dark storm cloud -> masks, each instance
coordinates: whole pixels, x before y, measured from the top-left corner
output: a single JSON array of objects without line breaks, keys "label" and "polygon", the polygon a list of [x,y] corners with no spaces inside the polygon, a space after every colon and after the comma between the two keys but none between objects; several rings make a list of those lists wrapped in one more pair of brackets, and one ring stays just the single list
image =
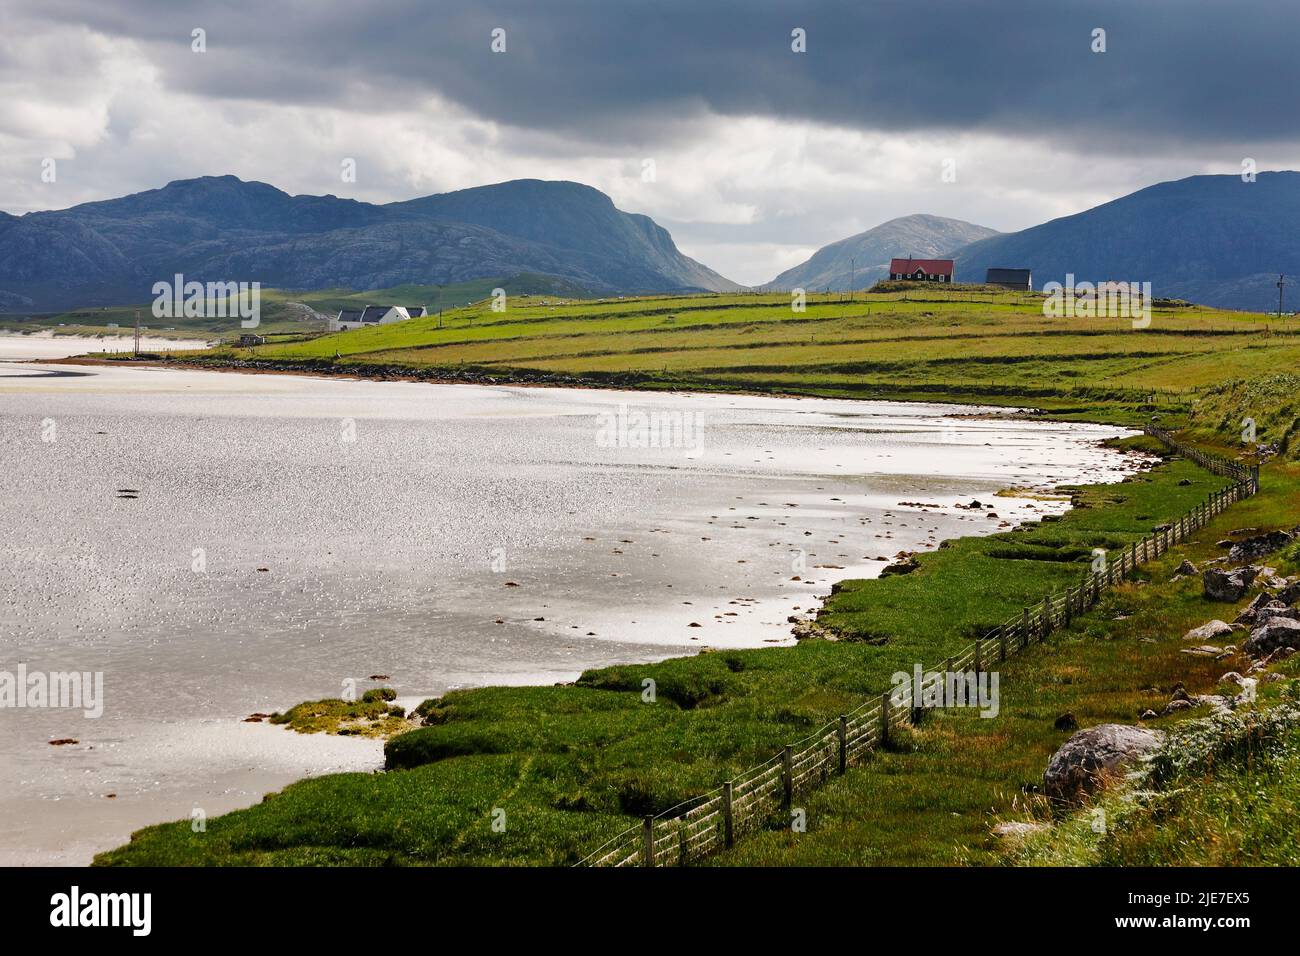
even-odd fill
[{"label": "dark storm cloud", "polygon": [[[1295,0],[1070,2],[1066,0],[775,3],[678,0],[650,3],[507,0],[486,3],[317,1],[276,3],[122,2],[48,0],[36,15],[139,41],[170,87],[210,96],[376,109],[409,104],[434,91],[485,118],[599,142],[629,141],[678,120],[704,114],[776,116],[866,129],[982,131],[1015,136],[1056,136],[1072,150],[1142,151],[1156,141],[1243,144],[1296,138],[1295,90],[1300,89],[1300,4]],[[488,35],[495,26],[507,30],[508,53],[491,54]],[[205,28],[209,53],[199,58],[190,53],[190,31]],[[808,30],[808,53],[791,53],[789,35],[796,26]],[[1091,30],[1106,29],[1107,53],[1091,53]]]}]

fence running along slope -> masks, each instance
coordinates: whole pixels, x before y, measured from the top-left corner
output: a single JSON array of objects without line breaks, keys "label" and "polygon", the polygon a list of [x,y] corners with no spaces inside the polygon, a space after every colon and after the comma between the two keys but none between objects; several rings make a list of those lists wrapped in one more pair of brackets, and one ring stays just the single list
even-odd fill
[{"label": "fence running along slope", "polygon": [[[922,711],[913,699],[914,690],[910,683],[906,689],[886,691],[832,722],[713,790],[650,817],[620,833],[583,859],[579,866],[681,866],[733,845],[737,838],[791,807],[794,798],[861,761],[866,753],[888,743],[890,732],[904,725],[919,723]],[[1175,452],[1214,473],[1233,480],[1233,485],[1211,494],[1194,508],[1121,551],[1103,570],[1084,572],[1079,584],[1050,595],[939,664],[948,672],[978,672],[1034,644],[1094,606],[1104,591],[1128,577],[1139,565],[1160,557],[1234,503],[1255,494],[1259,489],[1258,466],[1249,466],[1184,445],[1163,429],[1150,425],[1144,430]]]}]

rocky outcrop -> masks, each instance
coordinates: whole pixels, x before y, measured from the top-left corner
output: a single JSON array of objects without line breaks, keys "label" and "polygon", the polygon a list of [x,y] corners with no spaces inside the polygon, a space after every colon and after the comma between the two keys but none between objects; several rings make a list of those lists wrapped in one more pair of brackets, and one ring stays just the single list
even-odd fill
[{"label": "rocky outcrop", "polygon": [[1065,803],[1077,802],[1084,795],[1094,793],[1163,743],[1164,735],[1161,731],[1118,724],[1103,724],[1075,732],[1053,755],[1043,776],[1043,792],[1053,800]]},{"label": "rocky outcrop", "polygon": [[1284,531],[1273,531],[1254,536],[1234,544],[1229,552],[1229,559],[1234,562],[1250,561],[1262,557],[1291,543],[1294,539],[1294,534]]},{"label": "rocky outcrop", "polygon": [[1300,621],[1285,617],[1272,617],[1252,631],[1250,636],[1243,645],[1243,651],[1252,657],[1263,657],[1281,648],[1300,648]]},{"label": "rocky outcrop", "polygon": [[1253,565],[1229,570],[1210,568],[1203,572],[1203,592],[1206,597],[1212,600],[1234,603],[1246,594],[1258,571]]}]

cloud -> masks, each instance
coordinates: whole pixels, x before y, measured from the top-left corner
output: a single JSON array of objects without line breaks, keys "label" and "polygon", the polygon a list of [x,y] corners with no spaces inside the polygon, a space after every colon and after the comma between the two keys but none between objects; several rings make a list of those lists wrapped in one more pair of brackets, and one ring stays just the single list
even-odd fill
[{"label": "cloud", "polygon": [[[1290,101],[1300,70],[1289,48],[1300,24],[1300,6],[1290,2],[1027,2],[926,4],[821,2],[796,11],[759,0],[645,5],[509,0],[471,9],[449,3],[298,0],[280,3],[47,0],[38,8],[11,15],[0,37],[0,208],[16,213],[120,195],[196,175],[230,173],[297,192],[327,193],[383,202],[512,178],[573,179],[607,191],[621,208],[650,215],[669,228],[683,250],[738,281],[762,283],[819,246],[913,211],[952,216],[1010,231],[1079,210],[1156,181],[1209,171],[1235,172],[1246,155],[1265,168],[1294,167],[1300,138]],[[808,53],[790,52],[790,30],[807,29]],[[58,158],[58,181],[41,181],[41,160]],[[490,52],[490,31],[505,28],[507,52]],[[1106,53],[1090,52],[1095,27],[1106,29]],[[205,29],[207,53],[192,52],[191,32]],[[357,182],[342,181],[340,163],[357,162]],[[941,163],[955,161],[957,181],[940,181]],[[655,164],[652,182],[642,176],[647,158]]]},{"label": "cloud", "polygon": [[[252,2],[45,0],[45,21],[92,29],[139,44],[160,67],[170,87],[205,96],[318,104],[365,100],[410,104],[433,92],[492,122],[570,132],[601,142],[636,141],[646,127],[694,116],[765,116],[887,131],[942,129],[1042,135],[1046,130],[1136,153],[1146,141],[1273,140],[1286,137],[1300,71],[1292,39],[1300,33],[1300,6],[1289,0],[1146,0],[1000,0],[986,4],[957,0],[861,2],[824,1],[796,8],[760,0],[672,0],[636,5],[594,0],[497,0],[489,5],[407,0],[362,4],[347,0],[300,0],[272,7]],[[190,53],[191,30],[206,29],[208,52],[203,58]],[[790,35],[795,26],[807,31],[807,53],[792,53]],[[505,53],[490,50],[491,30],[505,29]],[[1106,30],[1106,52],[1093,53],[1093,29]]]}]

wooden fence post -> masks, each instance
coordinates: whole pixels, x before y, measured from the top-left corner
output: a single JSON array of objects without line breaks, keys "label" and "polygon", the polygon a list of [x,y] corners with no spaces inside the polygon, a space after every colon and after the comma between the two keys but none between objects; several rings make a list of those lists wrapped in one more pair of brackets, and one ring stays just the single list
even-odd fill
[{"label": "wooden fence post", "polygon": [[1027,646],[1029,642],[1030,626],[1029,622],[1030,612],[1029,608],[1025,607],[1022,612],[1022,640],[1021,647],[1022,649]]},{"label": "wooden fence post", "polygon": [[733,795],[734,784],[731,780],[723,784],[723,812],[724,834],[724,847],[729,848],[734,847]]},{"label": "wooden fence post", "polygon": [[1069,628],[1071,621],[1073,610],[1073,595],[1072,588],[1067,585],[1065,591],[1063,615],[1064,613],[1063,627]]},{"label": "wooden fence post", "polygon": [[847,715],[839,714],[837,737],[838,735],[838,758],[839,772],[842,776],[846,771],[847,763]]},{"label": "wooden fence post", "polygon": [[1132,542],[1130,548],[1129,558],[1130,570],[1136,578],[1137,566],[1136,542]]},{"label": "wooden fence post", "polygon": [[1005,662],[1007,656],[1006,625],[999,625],[997,629],[999,646],[999,660]]},{"label": "wooden fence post", "polygon": [[887,746],[889,739],[890,692],[884,692],[881,696],[881,720],[880,743],[882,747]]},{"label": "wooden fence post", "polygon": [[793,794],[793,772],[792,745],[786,744],[783,749],[782,757],[783,808],[787,809],[791,806]]},{"label": "wooden fence post", "polygon": [[655,864],[655,854],[653,824],[654,820],[653,815],[645,815],[643,822],[643,837],[644,841],[643,850],[643,865],[647,867],[653,867]]},{"label": "wooden fence post", "polygon": [[982,669],[982,643],[981,639],[977,638],[974,643],[974,657],[973,662],[975,674],[978,676]]}]

